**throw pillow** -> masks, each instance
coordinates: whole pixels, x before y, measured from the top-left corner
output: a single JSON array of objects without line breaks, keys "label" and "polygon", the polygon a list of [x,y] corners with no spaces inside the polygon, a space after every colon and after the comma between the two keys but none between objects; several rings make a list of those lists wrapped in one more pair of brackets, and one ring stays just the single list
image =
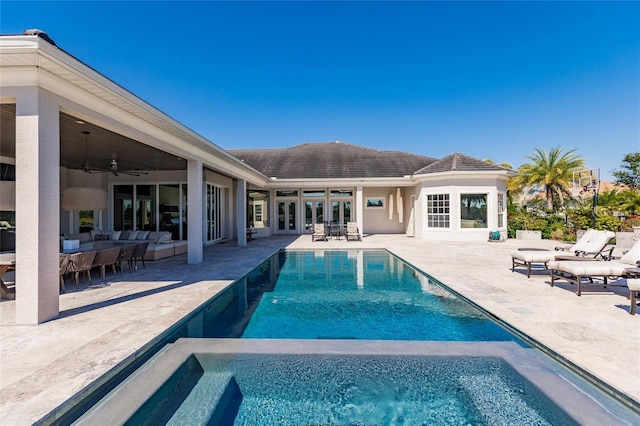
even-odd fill
[{"label": "throw pillow", "polygon": [[128,230],[123,230],[125,231],[121,231],[120,240],[128,240],[129,235],[130,231]]},{"label": "throw pillow", "polygon": [[134,231],[130,231],[128,236],[127,239],[128,240],[136,240],[137,236],[139,232],[140,231],[135,230]]},{"label": "throw pillow", "polygon": [[150,233],[150,231],[138,231],[138,236],[137,234],[136,240],[146,240],[148,237]]},{"label": "throw pillow", "polygon": [[121,235],[121,231],[112,231],[110,235],[110,240],[119,240]]},{"label": "throw pillow", "polygon": [[168,233],[163,233],[158,239],[156,243],[158,244],[167,243],[171,241],[171,234],[167,232]]}]

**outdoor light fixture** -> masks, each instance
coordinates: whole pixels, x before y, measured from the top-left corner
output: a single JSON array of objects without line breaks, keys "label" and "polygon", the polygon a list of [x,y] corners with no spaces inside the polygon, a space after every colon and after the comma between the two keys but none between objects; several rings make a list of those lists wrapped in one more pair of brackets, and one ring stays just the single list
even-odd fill
[{"label": "outdoor light fixture", "polygon": [[[85,175],[85,186],[79,187],[67,187],[63,192],[61,205],[63,209],[69,211],[92,210],[102,210],[107,209],[108,204],[107,199],[107,193],[104,189],[96,187],[86,187],[86,173]],[[85,131],[81,132],[85,135],[85,148],[87,151],[87,138],[90,132]],[[88,165],[88,151],[87,153],[87,163]]]}]

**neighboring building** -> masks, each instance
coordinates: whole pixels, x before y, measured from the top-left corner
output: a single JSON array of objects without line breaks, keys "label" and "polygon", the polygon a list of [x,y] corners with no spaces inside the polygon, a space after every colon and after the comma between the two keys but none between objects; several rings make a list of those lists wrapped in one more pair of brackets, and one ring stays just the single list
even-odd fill
[{"label": "neighboring building", "polygon": [[[21,290],[16,302],[17,324],[41,323],[58,315],[58,257],[61,234],[77,232],[87,213],[94,229],[109,231],[116,229],[169,230],[175,240],[187,240],[189,264],[201,262],[203,245],[231,239],[246,245],[246,226],[256,227],[259,237],[281,234],[304,234],[315,221],[357,222],[362,233],[402,233],[425,240],[486,240],[490,231],[506,232],[506,181],[514,172],[461,154],[452,154],[440,160],[404,152],[375,150],[339,142],[305,144],[285,149],[225,151],[166,115],[54,45],[47,36],[34,31],[28,35],[0,36],[0,151],[3,221],[15,211],[16,235],[16,278]],[[72,211],[63,210],[62,201],[73,193],[92,194],[64,204]],[[92,208],[106,190],[105,206]]]}]

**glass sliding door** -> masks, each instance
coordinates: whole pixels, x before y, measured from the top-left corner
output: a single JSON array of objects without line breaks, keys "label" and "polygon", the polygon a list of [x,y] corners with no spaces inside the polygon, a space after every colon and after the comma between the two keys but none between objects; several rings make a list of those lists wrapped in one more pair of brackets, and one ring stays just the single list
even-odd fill
[{"label": "glass sliding door", "polygon": [[[186,239],[186,184],[169,184],[113,185],[113,230],[133,230],[166,231],[171,232],[172,239],[177,240]],[[179,228],[182,219],[183,230]]]},{"label": "glass sliding door", "polygon": [[180,211],[181,207],[180,192],[180,184],[165,184],[159,186],[160,223],[160,231],[164,231],[171,232],[172,238],[174,240],[180,240]]},{"label": "glass sliding door", "polygon": [[206,189],[206,208],[207,216],[206,214],[207,225],[206,229],[207,235],[207,241],[210,242],[218,241],[224,238],[223,225],[222,221],[223,217],[222,200],[223,188],[211,184],[207,184]]},{"label": "glass sliding door", "polygon": [[155,219],[156,213],[156,185],[135,185],[136,212],[135,229],[141,230],[156,231],[156,223]]},{"label": "glass sliding door", "polygon": [[133,201],[134,185],[114,185],[114,230],[133,230]]}]

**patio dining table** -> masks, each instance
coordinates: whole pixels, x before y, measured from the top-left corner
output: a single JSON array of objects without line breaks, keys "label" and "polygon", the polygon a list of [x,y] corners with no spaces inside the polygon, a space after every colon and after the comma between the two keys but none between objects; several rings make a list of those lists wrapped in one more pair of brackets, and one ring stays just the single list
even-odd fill
[{"label": "patio dining table", "polygon": [[132,241],[124,240],[120,241],[102,240],[81,243],[78,248],[69,249],[65,249],[61,250],[61,254],[70,254],[74,253],[91,251],[95,250],[98,251],[115,247],[121,247],[131,245],[135,245],[141,241]]}]

